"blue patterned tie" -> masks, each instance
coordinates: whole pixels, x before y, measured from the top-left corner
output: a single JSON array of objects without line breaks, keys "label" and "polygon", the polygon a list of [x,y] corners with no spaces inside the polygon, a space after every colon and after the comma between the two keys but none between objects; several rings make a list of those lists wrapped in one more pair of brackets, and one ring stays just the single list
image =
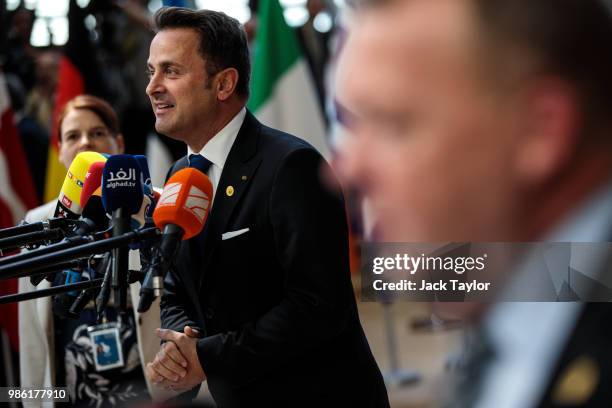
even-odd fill
[{"label": "blue patterned tie", "polygon": [[207,173],[209,169],[212,164],[213,163],[201,155],[199,154],[192,154],[190,155],[189,156],[189,167],[190,167],[194,168],[200,171],[204,174],[207,175]]}]

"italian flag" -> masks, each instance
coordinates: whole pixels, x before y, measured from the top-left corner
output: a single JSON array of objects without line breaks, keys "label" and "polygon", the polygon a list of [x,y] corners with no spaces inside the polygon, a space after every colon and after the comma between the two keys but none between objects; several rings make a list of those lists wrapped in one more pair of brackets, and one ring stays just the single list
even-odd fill
[{"label": "italian flag", "polygon": [[326,137],[326,131],[321,109],[319,105],[313,80],[295,33],[287,24],[283,15],[283,9],[277,0],[262,0],[258,10],[259,21],[255,41],[256,47],[253,64],[253,73],[251,94],[248,107],[262,123],[302,138],[314,146],[325,158],[329,158],[329,148]]}]

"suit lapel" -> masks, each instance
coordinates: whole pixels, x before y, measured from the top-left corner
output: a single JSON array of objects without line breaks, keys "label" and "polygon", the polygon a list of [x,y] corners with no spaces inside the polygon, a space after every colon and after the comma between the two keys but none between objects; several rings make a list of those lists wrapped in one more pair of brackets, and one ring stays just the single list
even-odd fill
[{"label": "suit lapel", "polygon": [[210,265],[212,255],[221,240],[221,234],[225,231],[229,220],[237,204],[250,183],[261,161],[261,157],[257,154],[261,125],[248,110],[247,114],[226,161],[216,190],[210,214],[206,224],[203,239],[203,245],[204,249],[202,267],[200,271],[199,287],[203,283],[204,275],[209,275]]},{"label": "suit lapel", "polygon": [[[208,275],[209,267],[212,255],[221,239],[221,235],[224,231],[235,207],[242,197],[261,161],[261,157],[257,154],[261,125],[248,110],[246,116],[226,161],[213,201],[213,205],[203,230],[198,236],[189,240],[191,263],[193,270],[185,274],[181,273],[181,277],[186,284],[188,293],[194,303],[199,307],[200,297],[196,289],[201,287],[204,280],[204,275]],[[169,171],[166,180],[172,175],[178,171],[189,166],[188,158],[185,156],[174,164]],[[230,195],[227,188],[231,186],[233,190]],[[179,268],[182,272],[185,268]],[[197,283],[197,286],[189,283]]]}]

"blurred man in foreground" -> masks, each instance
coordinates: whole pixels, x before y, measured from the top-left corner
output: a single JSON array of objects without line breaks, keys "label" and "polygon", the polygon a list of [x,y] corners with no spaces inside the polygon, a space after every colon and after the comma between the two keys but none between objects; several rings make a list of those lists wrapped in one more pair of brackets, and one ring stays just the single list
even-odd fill
[{"label": "blurred man in foreground", "polygon": [[[612,236],[612,114],[612,18],[601,1],[593,0],[416,0],[412,1],[372,1],[359,16],[341,61],[339,93],[352,134],[341,149],[340,168],[345,180],[355,185],[369,200],[376,223],[376,237],[384,242],[509,241],[609,241]],[[556,392],[567,367],[587,348],[591,351],[590,368],[592,386],[571,404],[596,406],[606,392],[607,373],[612,366],[606,347],[595,347],[589,339],[600,336],[610,312],[596,305],[517,303],[494,306],[481,326],[490,338],[478,364],[467,364],[469,383],[454,399],[455,405],[521,407],[555,404],[573,393]],[[610,270],[610,264],[599,258],[601,271]]]}]

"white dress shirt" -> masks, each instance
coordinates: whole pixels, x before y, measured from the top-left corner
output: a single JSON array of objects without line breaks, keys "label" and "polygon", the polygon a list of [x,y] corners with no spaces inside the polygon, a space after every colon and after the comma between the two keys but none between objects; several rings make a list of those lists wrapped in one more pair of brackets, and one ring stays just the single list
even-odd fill
[{"label": "white dress shirt", "polygon": [[188,146],[188,156],[192,154],[199,154],[211,162],[212,164],[207,173],[213,187],[213,200],[216,192],[224,166],[230,151],[235,141],[246,115],[246,108],[242,108],[236,115],[227,125],[211,138],[199,152],[195,152]]}]

